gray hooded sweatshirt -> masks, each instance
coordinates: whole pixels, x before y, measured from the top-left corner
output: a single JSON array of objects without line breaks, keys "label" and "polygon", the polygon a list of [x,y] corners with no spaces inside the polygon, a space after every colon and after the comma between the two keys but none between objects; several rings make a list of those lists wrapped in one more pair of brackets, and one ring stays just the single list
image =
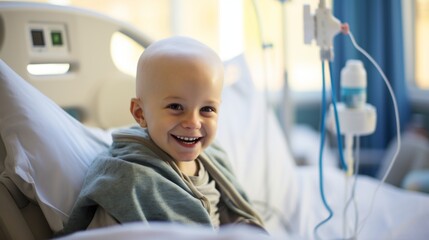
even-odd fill
[{"label": "gray hooded sweatshirt", "polygon": [[[200,224],[213,226],[207,208],[209,204],[208,199],[197,191],[187,176],[183,175],[171,157],[154,143],[150,138],[147,130],[139,127],[134,127],[117,131],[112,134],[113,142],[110,148],[95,159],[89,168],[81,191],[62,234],[66,234],[85,229],[90,223],[98,207],[102,207],[108,213],[119,223],[142,221],[147,223],[154,221],[166,221],[187,224]],[[220,194],[220,202],[224,207],[220,214],[220,224],[243,223],[263,228],[262,220],[249,204],[231,169],[225,152],[216,144],[211,144],[198,158],[214,181]]]}]

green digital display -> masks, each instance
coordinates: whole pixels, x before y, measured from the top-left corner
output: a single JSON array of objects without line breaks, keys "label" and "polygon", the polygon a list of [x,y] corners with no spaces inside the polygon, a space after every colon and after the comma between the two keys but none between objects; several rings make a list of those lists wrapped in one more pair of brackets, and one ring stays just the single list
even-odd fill
[{"label": "green digital display", "polygon": [[52,45],[55,46],[61,46],[63,45],[63,41],[61,32],[57,31],[52,31],[51,34]]}]

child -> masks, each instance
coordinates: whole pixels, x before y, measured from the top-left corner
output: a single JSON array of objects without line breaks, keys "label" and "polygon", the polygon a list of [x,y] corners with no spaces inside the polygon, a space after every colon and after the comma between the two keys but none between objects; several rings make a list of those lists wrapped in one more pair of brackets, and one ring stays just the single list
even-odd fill
[{"label": "child", "polygon": [[184,37],[172,37],[153,43],[142,54],[138,63],[136,81],[136,97],[131,100],[131,112],[139,126],[113,132],[113,142],[109,150],[95,159],[88,171],[83,187],[64,231],[68,233],[84,229],[137,221],[149,222],[154,221],[166,221],[190,224],[202,224],[211,226],[215,229],[224,224],[237,223],[249,224],[262,228],[263,224],[260,218],[248,203],[232,172],[225,153],[213,142],[216,132],[223,80],[223,64],[214,51],[196,40]]}]

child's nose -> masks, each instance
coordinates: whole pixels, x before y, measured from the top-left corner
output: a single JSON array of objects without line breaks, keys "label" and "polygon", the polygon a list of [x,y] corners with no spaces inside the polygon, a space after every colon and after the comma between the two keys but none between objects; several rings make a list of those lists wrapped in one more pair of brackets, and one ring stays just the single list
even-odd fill
[{"label": "child's nose", "polygon": [[195,113],[196,112],[189,112],[189,113],[185,115],[182,121],[182,125],[184,128],[191,129],[200,129],[201,127],[201,123],[200,119],[199,112]]}]

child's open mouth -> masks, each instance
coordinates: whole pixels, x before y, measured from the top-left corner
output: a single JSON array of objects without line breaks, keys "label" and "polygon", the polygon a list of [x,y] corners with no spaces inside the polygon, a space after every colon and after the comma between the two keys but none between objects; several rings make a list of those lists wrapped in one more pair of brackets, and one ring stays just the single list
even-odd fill
[{"label": "child's open mouth", "polygon": [[195,144],[203,138],[201,137],[187,137],[172,135],[173,137],[174,138],[180,143],[188,145],[192,145]]}]

